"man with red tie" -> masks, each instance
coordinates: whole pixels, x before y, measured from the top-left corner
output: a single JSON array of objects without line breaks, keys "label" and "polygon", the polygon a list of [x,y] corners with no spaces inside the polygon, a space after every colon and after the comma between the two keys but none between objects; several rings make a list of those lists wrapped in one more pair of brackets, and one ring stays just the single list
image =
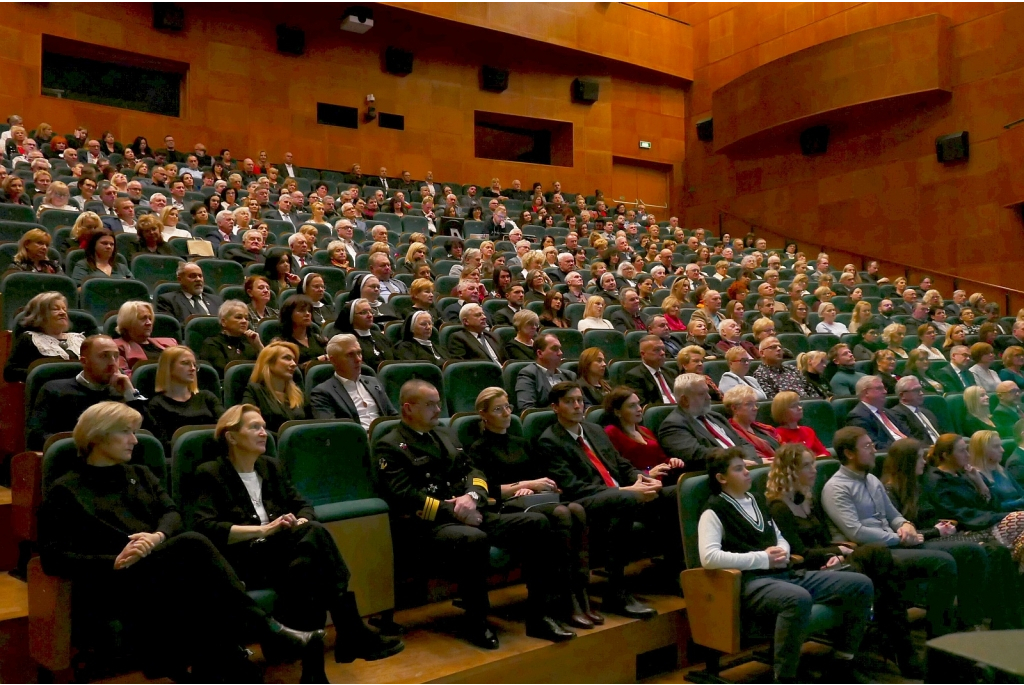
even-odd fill
[{"label": "man with red tie", "polygon": [[847,415],[845,425],[860,427],[868,433],[878,451],[886,451],[894,441],[911,436],[911,432],[899,417],[886,408],[886,389],[881,379],[876,376],[866,376],[859,379],[856,385],[856,392],[860,401]]},{"label": "man with red tie", "polygon": [[663,340],[656,335],[649,335],[642,338],[639,345],[640,356],[642,361],[640,365],[632,369],[625,375],[624,383],[635,391],[643,405],[654,404],[677,404],[672,389],[676,375],[669,370],[664,368],[665,354],[665,346]]},{"label": "man with red tie", "polygon": [[[676,510],[675,486],[663,487],[660,481],[642,474],[618,453],[600,426],[584,420],[584,401],[581,389],[576,382],[558,382],[551,388],[548,398],[558,420],[539,437],[538,447],[542,455],[541,463],[549,464],[548,475],[560,486],[563,502],[575,501],[586,509],[591,542],[605,541],[605,567],[609,575],[609,589],[605,594],[601,610],[643,620],[655,616],[657,612],[632,596],[625,587],[624,570],[633,546],[632,529],[634,521],[643,520],[659,529],[660,539],[664,540],[666,558],[670,565],[680,562],[682,549]],[[680,567],[672,569],[677,577]]]}]

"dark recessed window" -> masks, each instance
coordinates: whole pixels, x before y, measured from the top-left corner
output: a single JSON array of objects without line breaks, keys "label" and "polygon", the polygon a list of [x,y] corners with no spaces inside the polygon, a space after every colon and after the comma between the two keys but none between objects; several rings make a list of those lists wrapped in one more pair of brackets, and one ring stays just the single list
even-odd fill
[{"label": "dark recessed window", "polygon": [[475,111],[475,157],[482,158],[538,164],[573,167],[573,128],[572,123],[497,113]]},{"label": "dark recessed window", "polygon": [[379,127],[400,130],[404,130],[404,115],[399,115],[380,112],[378,116]]},{"label": "dark recessed window", "polygon": [[348,128],[357,129],[358,127],[359,112],[357,108],[335,105],[324,103],[317,103],[317,124],[336,126]]},{"label": "dark recessed window", "polygon": [[87,102],[120,108],[176,117],[181,116],[181,102],[188,64],[57,37],[44,35],[42,45],[42,95]]}]

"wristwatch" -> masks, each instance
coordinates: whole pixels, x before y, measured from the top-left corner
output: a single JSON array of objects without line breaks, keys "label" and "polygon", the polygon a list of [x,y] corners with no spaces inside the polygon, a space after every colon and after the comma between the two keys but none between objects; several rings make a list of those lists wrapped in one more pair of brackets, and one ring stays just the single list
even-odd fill
[{"label": "wristwatch", "polygon": [[479,503],[480,499],[480,495],[478,493],[474,492],[469,492],[468,495],[473,498],[475,502]]}]

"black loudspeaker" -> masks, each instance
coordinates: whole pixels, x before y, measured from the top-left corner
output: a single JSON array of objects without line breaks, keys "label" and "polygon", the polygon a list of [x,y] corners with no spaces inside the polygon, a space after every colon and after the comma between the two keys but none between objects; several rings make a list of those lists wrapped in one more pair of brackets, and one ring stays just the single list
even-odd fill
[{"label": "black loudspeaker", "polygon": [[385,71],[392,74],[404,76],[413,72],[413,53],[394,47],[387,47],[385,53]]},{"label": "black loudspeaker", "polygon": [[802,131],[800,135],[800,145],[803,155],[807,156],[820,154],[824,154],[827,150],[830,131],[827,126],[815,126]]},{"label": "black loudspeaker", "polygon": [[154,15],[153,20],[153,25],[156,30],[180,31],[184,29],[184,7],[170,3],[154,3],[153,8]]},{"label": "black loudspeaker", "polygon": [[482,87],[483,90],[494,92],[503,92],[508,88],[509,76],[509,71],[484,65],[483,64],[481,73]]},{"label": "black loudspeaker", "polygon": [[595,102],[599,99],[599,83],[596,81],[578,78],[572,82],[572,95],[574,101],[587,104],[591,104]]},{"label": "black loudspeaker", "polygon": [[952,134],[941,136],[936,139],[936,152],[938,161],[944,163],[969,158],[969,138],[967,130]]},{"label": "black loudspeaker", "polygon": [[280,24],[276,27],[277,39],[277,48],[279,52],[287,54],[300,55],[304,54],[305,44],[305,34],[301,29]]},{"label": "black loudspeaker", "polygon": [[711,142],[713,139],[713,118],[708,118],[696,122],[696,128],[698,140],[704,142]]}]

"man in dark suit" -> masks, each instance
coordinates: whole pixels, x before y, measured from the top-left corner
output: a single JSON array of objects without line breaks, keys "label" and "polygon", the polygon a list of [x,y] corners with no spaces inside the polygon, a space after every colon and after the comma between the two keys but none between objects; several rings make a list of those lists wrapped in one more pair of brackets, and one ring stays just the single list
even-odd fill
[{"label": "man in dark suit", "polygon": [[950,349],[950,364],[934,372],[935,379],[942,383],[944,391],[948,393],[963,393],[967,388],[976,384],[973,374],[967,369],[971,359],[969,347],[958,344]]},{"label": "man in dark suit", "polygon": [[228,249],[227,258],[240,263],[243,267],[255,263],[262,264],[266,262],[266,256],[262,253],[263,245],[263,235],[258,231],[252,229],[245,232],[242,237],[242,244],[236,247],[234,246]]},{"label": "man in dark suit", "polygon": [[503,348],[495,335],[487,330],[487,322],[484,311],[479,304],[469,303],[461,307],[459,316],[464,329],[453,334],[448,338],[447,347],[450,358],[458,360],[477,360],[490,361],[499,365],[505,361]]},{"label": "man in dark suit", "polygon": [[1001,438],[1014,438],[1014,425],[1024,417],[1024,409],[1021,404],[1021,390],[1013,380],[1006,380],[999,383],[996,388],[998,403],[991,413],[992,419]]},{"label": "man in dark suit", "polygon": [[293,163],[293,154],[290,152],[286,152],[284,156],[284,162],[277,166],[281,178],[297,178],[298,174],[298,168]]},{"label": "man in dark suit", "polygon": [[558,255],[556,268],[545,269],[545,273],[547,273],[555,283],[565,283],[567,275],[575,270],[575,259],[572,253],[564,252]]},{"label": "man in dark suit", "polygon": [[136,222],[135,207],[130,198],[120,197],[115,200],[115,216],[101,215],[102,225],[116,235],[124,232],[133,233],[137,233]]},{"label": "man in dark suit", "polygon": [[177,320],[183,324],[192,316],[216,316],[223,301],[220,297],[204,292],[204,274],[198,264],[184,262],[178,265],[176,276],[182,290],[161,294],[157,301],[157,311],[174,316]]},{"label": "man in dark suit", "polygon": [[421,566],[454,569],[465,612],[463,635],[473,644],[486,649],[498,649],[498,638],[487,622],[489,607],[486,580],[490,573],[490,549],[492,544],[509,550],[522,560],[528,589],[526,635],[558,642],[575,637],[575,633],[548,616],[549,604],[562,582],[551,570],[551,560],[559,557],[558,542],[545,515],[536,512],[502,513],[488,502],[488,484],[485,473],[473,467],[452,432],[438,424],[440,416],[440,397],[433,385],[421,380],[409,380],[400,388],[401,424],[375,442],[373,452],[384,497],[390,505],[393,525],[404,530],[402,539],[416,546]]},{"label": "man in dark suit", "polygon": [[917,292],[911,288],[905,288],[902,297],[902,301],[896,308],[899,314],[913,315],[917,298]]},{"label": "man in dark suit", "polygon": [[634,390],[643,405],[654,404],[676,404],[676,400],[671,389],[677,375],[668,370],[663,368],[666,353],[664,343],[661,338],[652,334],[641,339],[639,347],[642,364],[630,370],[625,376],[624,383]]},{"label": "man in dark suit", "polygon": [[407,170],[402,170],[401,179],[396,188],[404,193],[405,197],[412,199],[412,192],[419,192],[420,184],[411,178],[411,173]]},{"label": "man in dark suit", "polygon": [[460,323],[461,308],[467,304],[472,303],[479,304],[479,290],[471,281],[465,281],[455,285],[451,292],[451,296],[458,298],[456,302],[448,305],[443,309],[442,316],[445,323]]},{"label": "man in dark suit", "polygon": [[515,384],[517,412],[521,412],[534,407],[545,407],[549,405],[549,394],[552,387],[561,381],[576,381],[576,373],[559,368],[563,355],[560,342],[554,335],[542,334],[534,341],[534,350],[537,362],[520,369]]},{"label": "man in dark suit", "polygon": [[[625,588],[623,572],[631,547],[635,544],[631,534],[633,522],[641,518],[652,520],[658,515],[664,528],[671,522],[675,531],[667,536],[666,545],[681,548],[677,515],[670,515],[674,501],[674,487],[664,488],[659,480],[643,475],[618,453],[600,426],[584,421],[584,401],[581,388],[574,382],[560,382],[550,390],[549,400],[558,420],[539,437],[537,448],[541,455],[539,462],[548,465],[548,475],[560,485],[563,497],[584,507],[593,538],[607,538],[605,568],[609,576],[609,589],[604,596],[601,610],[641,619],[654,617],[656,611],[635,599]],[[680,553],[670,555],[678,560]]]},{"label": "man in dark suit", "polygon": [[348,419],[359,422],[368,431],[373,420],[380,416],[396,416],[397,412],[379,381],[373,376],[361,375],[362,355],[358,340],[351,334],[337,334],[329,341],[326,348],[327,355],[335,371],[335,375],[312,389],[310,397],[313,419]]},{"label": "man in dark suit", "polygon": [[908,437],[909,430],[900,419],[885,408],[886,396],[886,389],[881,379],[875,376],[866,376],[858,380],[855,388],[860,401],[847,415],[845,425],[860,427],[866,431],[874,443],[876,451],[885,451],[896,440]]},{"label": "man in dark suit", "polygon": [[516,313],[522,310],[525,295],[523,286],[519,284],[515,284],[510,287],[507,293],[507,300],[508,304],[494,312],[493,317],[494,326],[509,326],[513,325],[513,319]]},{"label": "man in dark suit", "polygon": [[387,175],[387,169],[384,167],[380,167],[378,177],[373,179],[373,185],[383,189],[386,197],[389,190],[391,190],[394,182]]},{"label": "man in dark suit", "polygon": [[725,417],[710,410],[711,398],[705,377],[699,374],[687,373],[678,375],[673,386],[673,391],[676,398],[676,407],[663,421],[658,432],[658,440],[667,456],[684,461],[683,469],[687,472],[705,470],[707,457],[713,449],[738,447],[742,449],[748,462],[761,463],[753,446],[740,437],[730,425]]},{"label": "man in dark suit", "polygon": [[896,321],[891,317],[896,313],[892,300],[888,299],[884,299],[879,302],[878,309],[878,313],[873,317],[872,322],[876,324],[879,329],[883,329]]},{"label": "man in dark suit", "polygon": [[916,377],[909,375],[901,378],[896,384],[895,389],[900,401],[896,406],[889,409],[890,413],[900,421],[900,425],[905,427],[910,436],[927,445],[931,445],[935,443],[943,431],[937,418],[932,412],[924,407],[924,393],[920,382]]},{"label": "man in dark suit", "polygon": [[955,319],[959,320],[962,309],[967,306],[967,293],[963,290],[955,290],[951,301],[945,303],[945,308],[949,317]]},{"label": "man in dark suit", "polygon": [[655,315],[650,318],[648,322],[648,329],[651,334],[660,338],[664,345],[666,356],[670,359],[676,359],[683,346],[676,338],[672,337],[672,332],[668,325],[667,321],[663,315]]},{"label": "man in dark suit", "polygon": [[290,222],[297,230],[301,223],[297,217],[297,212],[294,211],[292,200],[290,196],[286,194],[282,194],[278,200],[277,209],[270,209],[261,211],[262,217],[267,219]]},{"label": "man in dark suit", "polygon": [[205,239],[211,242],[215,254],[217,254],[221,245],[227,243],[233,243],[241,245],[243,233],[236,231],[233,213],[228,210],[221,210],[215,218],[217,229],[207,234]]},{"label": "man in dark suit", "polygon": [[621,290],[619,298],[623,308],[614,312],[607,317],[615,329],[625,333],[637,330],[647,330],[647,325],[640,312],[641,308],[640,297],[635,289],[627,287]]},{"label": "man in dark suit", "polygon": [[118,348],[112,339],[105,335],[94,335],[84,340],[79,351],[83,370],[75,378],[54,380],[45,383],[37,395],[27,422],[27,448],[34,450],[42,450],[46,440],[57,433],[73,431],[80,415],[88,408],[102,401],[123,402],[140,411],[145,411],[145,398],[134,388],[129,378],[120,371],[118,365]]}]

